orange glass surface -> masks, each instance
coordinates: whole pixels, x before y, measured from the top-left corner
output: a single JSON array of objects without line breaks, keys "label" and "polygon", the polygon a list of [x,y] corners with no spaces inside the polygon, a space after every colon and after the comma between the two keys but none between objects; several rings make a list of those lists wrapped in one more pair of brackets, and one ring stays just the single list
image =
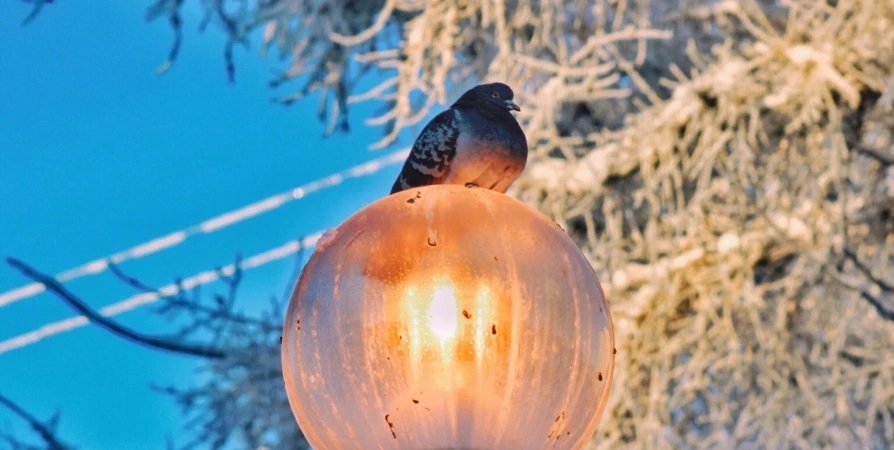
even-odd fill
[{"label": "orange glass surface", "polygon": [[484,189],[439,185],[400,192],[367,206],[320,240],[291,297],[283,333],[283,368],[288,398],[301,429],[316,450],[339,449],[579,449],[595,432],[607,399],[613,371],[613,338],[611,321],[602,290],[587,260],[559,227],[536,210],[508,196]]}]

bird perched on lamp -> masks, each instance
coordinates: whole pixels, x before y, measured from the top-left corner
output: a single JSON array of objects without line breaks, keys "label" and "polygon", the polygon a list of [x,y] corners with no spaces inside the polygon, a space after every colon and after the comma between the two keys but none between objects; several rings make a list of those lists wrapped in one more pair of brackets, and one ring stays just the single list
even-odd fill
[{"label": "bird perched on lamp", "polygon": [[481,187],[504,193],[523,170],[526,164],[528,149],[525,134],[510,111],[520,111],[520,107],[513,102],[513,90],[503,82],[479,85],[465,92],[450,108],[434,117],[423,129],[417,138],[403,167],[391,190],[391,194],[415,187],[436,184],[458,184]]}]

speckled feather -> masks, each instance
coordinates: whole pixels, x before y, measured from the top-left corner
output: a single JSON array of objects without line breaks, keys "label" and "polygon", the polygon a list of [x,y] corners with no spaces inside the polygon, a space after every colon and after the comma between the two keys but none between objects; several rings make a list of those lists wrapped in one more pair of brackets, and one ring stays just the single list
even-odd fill
[{"label": "speckled feather", "polygon": [[513,95],[508,86],[500,83],[481,85],[467,92],[447,110],[439,114],[426,125],[414,143],[412,150],[391,190],[392,194],[409,188],[434,184],[471,184],[503,193],[523,170],[527,159],[527,142],[521,127],[509,111],[511,106],[518,109],[511,101]]},{"label": "speckled feather", "polygon": [[460,132],[457,116],[457,111],[451,108],[439,114],[428,123],[417,138],[398,178],[393,185],[391,193],[417,186],[433,184],[444,177],[448,166],[456,156],[457,148],[457,142]]}]

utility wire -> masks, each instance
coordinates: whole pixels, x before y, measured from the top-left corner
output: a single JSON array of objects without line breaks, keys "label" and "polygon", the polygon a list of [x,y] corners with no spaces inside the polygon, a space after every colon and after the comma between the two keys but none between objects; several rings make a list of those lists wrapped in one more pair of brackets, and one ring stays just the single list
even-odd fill
[{"label": "utility wire", "polygon": [[[286,191],[227,212],[189,227],[164,235],[136,245],[130,248],[83,264],[56,274],[53,278],[62,283],[87,276],[99,274],[107,270],[110,264],[117,265],[126,261],[140,259],[166,249],[172,248],[199,234],[210,234],[246,220],[281,207],[286,204],[303,198],[309,194],[336,186],[349,179],[364,177],[376,173],[384,168],[405,161],[410,149],[402,149],[370,161],[318,179]],[[32,297],[45,291],[45,286],[40,283],[33,283],[0,293],[0,308],[21,300]]]},{"label": "utility wire", "polygon": [[[198,273],[184,279],[178,284],[171,283],[160,288],[156,291],[137,294],[102,308],[98,311],[103,317],[111,317],[154,303],[167,296],[175,295],[178,291],[190,289],[216,281],[222,276],[229,276],[236,272],[236,264],[230,264],[217,270],[210,270]],[[31,345],[49,337],[70,331],[88,324],[89,320],[84,316],[74,316],[69,318],[44,325],[38,328],[0,342],[0,354]],[[241,261],[238,265],[240,270],[244,271],[260,267],[295,254],[301,250],[314,246],[324,233],[318,232],[301,239],[291,240],[281,245],[256,254]]]}]

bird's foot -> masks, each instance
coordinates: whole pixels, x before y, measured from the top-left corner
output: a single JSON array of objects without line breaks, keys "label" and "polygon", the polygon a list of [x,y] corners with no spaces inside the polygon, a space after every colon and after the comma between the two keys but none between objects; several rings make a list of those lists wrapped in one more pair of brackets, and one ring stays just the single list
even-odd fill
[{"label": "bird's foot", "polygon": [[465,183],[465,187],[468,188],[477,188],[478,186],[477,184],[472,182],[467,182],[469,183]]}]

